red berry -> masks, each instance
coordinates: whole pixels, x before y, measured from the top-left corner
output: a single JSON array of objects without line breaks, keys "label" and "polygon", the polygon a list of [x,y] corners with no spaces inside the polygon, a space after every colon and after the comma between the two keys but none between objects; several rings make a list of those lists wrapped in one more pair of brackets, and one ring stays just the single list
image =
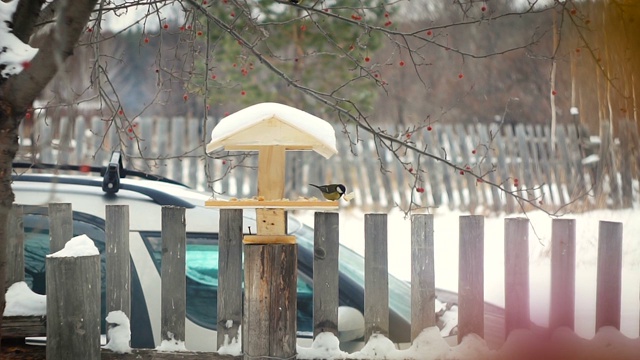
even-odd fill
[{"label": "red berry", "polygon": [[242,96],[246,95],[246,91],[242,90],[241,93]]},{"label": "red berry", "polygon": [[576,48],[575,51],[576,53],[580,53],[581,51],[581,49],[580,48]]},{"label": "red berry", "polygon": [[475,150],[474,148],[472,151],[472,154],[476,154],[477,152],[476,148]]},{"label": "red berry", "polygon": [[191,30],[192,28],[191,24],[190,26],[189,24],[187,27],[187,30]]},{"label": "red berry", "polygon": [[406,136],[408,139],[411,138],[411,133],[407,133]]},{"label": "red berry", "polygon": [[556,90],[552,90],[552,93],[551,93],[554,97],[557,93]]},{"label": "red berry", "polygon": [[385,12],[384,15],[385,18],[389,18],[389,13],[387,12]]},{"label": "red berry", "polygon": [[212,74],[211,77],[212,80],[214,80],[218,77],[214,74]]},{"label": "red berry", "polygon": [[478,178],[476,179],[477,183],[481,183],[484,181],[480,178]]},{"label": "red berry", "polygon": [[30,61],[24,61],[20,63],[24,70],[25,70],[29,69],[31,65]]},{"label": "red berry", "polygon": [[183,96],[183,100],[186,102],[187,101],[189,97],[188,94],[184,94]]},{"label": "red berry", "polygon": [[300,28],[301,31],[306,31],[307,28],[306,25],[301,25]]},{"label": "red berry", "polygon": [[233,63],[232,65],[235,69],[237,67],[237,63]]},{"label": "red berry", "polygon": [[431,36],[432,35],[432,31],[431,30],[427,30],[426,34],[428,35],[426,36]]},{"label": "red berry", "polygon": [[424,193],[425,190],[423,189],[425,188],[419,187],[415,189],[417,190],[416,191],[420,193]]},{"label": "red berry", "polygon": [[231,17],[235,17],[235,12],[231,12],[230,15]]},{"label": "red berry", "polygon": [[413,173],[414,169],[412,167],[407,170],[411,173]]},{"label": "red berry", "polygon": [[388,20],[390,21],[385,22],[384,25],[386,27],[390,26],[391,24],[392,26],[392,21]]},{"label": "red berry", "polygon": [[428,126],[427,129],[428,131],[432,131],[433,127],[432,129],[432,126]]},{"label": "red berry", "polygon": [[150,41],[148,37],[145,37],[144,42],[145,43],[149,43],[149,41]]},{"label": "red berry", "polygon": [[222,164],[225,165],[227,164],[227,161],[226,160],[222,160]]},{"label": "red berry", "polygon": [[210,106],[208,103],[206,106],[206,110],[209,111],[210,110]]},{"label": "red berry", "polygon": [[468,164],[465,168],[467,170],[471,170],[471,168]]},{"label": "red berry", "polygon": [[206,5],[207,4],[207,0],[203,0],[202,4],[203,2],[203,5]]},{"label": "red berry", "polygon": [[368,56],[364,58],[365,63],[366,62],[370,62],[370,56],[369,58]]},{"label": "red berry", "polygon": [[198,31],[197,34],[197,36],[202,36],[203,34],[203,32],[202,31]]},{"label": "red berry", "polygon": [[121,109],[119,109],[118,113],[120,116],[124,115],[124,111]]},{"label": "red berry", "polygon": [[519,182],[518,178],[514,178],[513,182],[516,184]]},{"label": "red berry", "polygon": [[180,31],[184,31],[185,30],[185,26],[180,26],[179,29]]},{"label": "red berry", "polygon": [[466,173],[462,170],[459,171],[460,175],[464,175]]},{"label": "red berry", "polygon": [[577,11],[574,7],[573,9],[570,10],[571,15],[576,15]]},{"label": "red berry", "polygon": [[355,48],[353,44],[352,43],[349,47],[349,51],[355,50],[353,49]]},{"label": "red berry", "polygon": [[25,119],[31,119],[31,115],[32,116],[30,112],[27,112],[25,115]]},{"label": "red berry", "polygon": [[399,66],[403,67],[404,65],[405,67],[405,62],[401,60],[399,63]]},{"label": "red berry", "polygon": [[487,8],[486,6],[482,6],[481,9],[482,12],[485,12]]},{"label": "red berry", "polygon": [[465,76],[461,73],[459,73],[458,76],[459,79],[461,79]]},{"label": "red berry", "polygon": [[86,31],[90,33],[93,32],[93,28],[88,27]]},{"label": "red berry", "polygon": [[163,26],[163,27],[166,31],[169,27],[169,25],[165,23]]}]

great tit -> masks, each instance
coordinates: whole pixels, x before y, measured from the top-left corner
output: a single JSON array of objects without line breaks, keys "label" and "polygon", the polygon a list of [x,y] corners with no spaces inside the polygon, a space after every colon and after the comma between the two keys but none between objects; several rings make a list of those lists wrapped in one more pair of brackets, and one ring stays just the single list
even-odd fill
[{"label": "great tit", "polygon": [[346,193],[346,187],[341,184],[336,184],[322,185],[320,186],[312,184],[308,185],[318,188],[322,193],[325,199],[330,200],[336,200],[340,199],[340,197]]}]

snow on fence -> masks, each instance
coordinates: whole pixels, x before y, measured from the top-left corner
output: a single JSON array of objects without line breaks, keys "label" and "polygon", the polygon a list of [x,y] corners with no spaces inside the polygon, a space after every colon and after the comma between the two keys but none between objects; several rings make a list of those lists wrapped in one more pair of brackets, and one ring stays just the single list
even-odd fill
[{"label": "snow on fence", "polygon": [[[525,218],[505,218],[505,298],[504,319],[488,316],[484,309],[484,217],[476,215],[460,216],[458,303],[459,307],[458,342],[471,333],[483,336],[488,343],[499,347],[506,336],[518,329],[529,329],[532,325],[529,313],[529,221]],[[162,312],[161,321],[162,339],[180,343],[185,340],[185,220],[185,208],[166,206],[162,208]],[[220,210],[218,310],[218,334],[218,348],[240,336],[240,324],[253,315],[246,312],[242,315],[242,210],[225,210]],[[314,287],[323,291],[314,291],[314,337],[325,331],[337,334],[338,282],[338,214],[317,212],[315,216],[314,257]],[[387,220],[385,214],[366,214],[365,219],[365,341],[375,334],[389,335],[387,245]],[[435,307],[434,236],[434,215],[416,214],[412,216],[411,245],[412,280],[411,285],[411,341],[416,340],[423,330],[436,325]],[[570,219],[553,219],[552,230],[550,326],[545,336],[550,336],[555,329],[574,326],[576,257],[575,221]],[[622,255],[622,223],[600,221],[597,272],[596,329],[611,327],[620,330]],[[121,265],[128,263],[128,206],[106,205],[108,296],[110,310],[122,310],[130,317],[129,268]],[[99,271],[79,270],[78,274],[93,279],[79,280],[61,275],[47,258],[47,280],[56,279],[55,283],[47,282],[47,289],[50,305],[54,294],[61,304],[67,304],[67,296],[76,296],[90,290],[92,284],[99,284]],[[38,325],[25,331],[26,317],[3,317],[3,337],[43,336],[42,317],[33,317],[31,323]],[[15,236],[9,238],[9,268],[24,268],[20,251],[24,237],[20,235],[20,206],[16,204],[10,229]],[[47,307],[47,335],[52,337],[50,329],[55,325],[58,338],[66,339],[77,331],[77,316],[58,318],[52,309],[58,305]],[[71,236],[63,230],[71,215],[68,204],[51,204],[48,212],[64,209],[61,216],[50,216],[52,244],[60,244]],[[60,342],[54,349],[62,355],[78,352],[73,342]],[[132,359],[150,350],[135,350],[133,354],[117,355],[103,351],[103,358]],[[218,359],[219,354],[182,352],[180,358]],[[25,276],[13,270],[7,283],[21,281]],[[282,337],[269,337],[269,346],[277,346]],[[243,338],[245,351],[248,341],[259,341],[245,334]],[[156,359],[171,358],[171,354],[157,353]],[[294,271],[295,265],[285,265],[281,268]],[[67,310],[83,310],[83,306],[76,305]],[[296,309],[294,305],[289,316],[295,319]],[[244,354],[247,360],[255,358],[252,354]],[[250,348],[259,350],[260,345],[254,343]],[[98,346],[96,341],[83,343]],[[90,354],[85,348],[83,354]],[[508,351],[518,350],[512,347]]]},{"label": "snow on fence", "polygon": [[[481,124],[434,124],[431,131],[419,128],[408,138],[403,134],[409,129],[392,129],[387,131],[421,149],[425,149],[477,174],[484,174],[487,180],[500,184],[545,208],[551,209],[570,204],[573,211],[609,207],[630,207],[633,198],[639,196],[638,183],[640,176],[640,140],[636,123],[620,119],[617,139],[612,136],[609,123],[603,123],[599,136],[592,136],[582,127],[562,124],[557,127],[556,142],[552,144],[549,126],[522,124],[502,126]],[[73,121],[63,117],[58,120],[38,119],[33,126],[21,124],[19,160],[33,162],[104,166],[113,150],[122,150],[128,161],[128,166],[170,178],[202,190],[211,189],[234,197],[249,197],[256,186],[257,157],[244,154],[230,156],[222,151],[217,159],[205,156],[204,146],[215,123],[212,119],[205,124],[200,119],[172,118],[139,118],[129,123],[108,122],[96,117],[88,119],[79,117]],[[320,161],[320,156],[313,152],[287,154],[287,197],[317,195],[307,184],[343,183],[357,194],[353,204],[369,211],[380,211],[399,205],[405,208],[412,202],[420,206],[437,207],[443,206],[473,213],[517,213],[522,210],[513,198],[488,185],[476,182],[476,178],[429,158],[400,150],[394,153],[366,133],[350,126],[336,126],[337,134],[348,130],[352,136],[337,137],[339,154],[330,162]],[[422,180],[416,184],[409,168],[421,174]],[[425,189],[423,193],[416,192],[417,186]],[[514,179],[518,179],[518,187],[513,187]]]}]

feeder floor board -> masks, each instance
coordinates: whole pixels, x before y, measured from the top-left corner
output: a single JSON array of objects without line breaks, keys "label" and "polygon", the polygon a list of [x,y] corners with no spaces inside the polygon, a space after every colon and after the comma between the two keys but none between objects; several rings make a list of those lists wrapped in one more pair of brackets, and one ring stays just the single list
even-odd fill
[{"label": "feeder floor board", "polygon": [[204,205],[208,207],[232,209],[263,209],[268,208],[295,209],[318,210],[337,210],[339,207],[339,201],[295,201],[273,200],[264,200],[266,201],[252,200],[224,201],[220,200],[207,200]]}]

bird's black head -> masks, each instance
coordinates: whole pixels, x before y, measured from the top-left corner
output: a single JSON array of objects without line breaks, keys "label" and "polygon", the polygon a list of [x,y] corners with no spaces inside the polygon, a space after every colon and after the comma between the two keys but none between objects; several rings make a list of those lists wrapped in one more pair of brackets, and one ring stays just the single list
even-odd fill
[{"label": "bird's black head", "polygon": [[345,194],[346,192],[346,187],[344,185],[340,184],[338,185],[337,186],[336,191],[341,194]]}]

